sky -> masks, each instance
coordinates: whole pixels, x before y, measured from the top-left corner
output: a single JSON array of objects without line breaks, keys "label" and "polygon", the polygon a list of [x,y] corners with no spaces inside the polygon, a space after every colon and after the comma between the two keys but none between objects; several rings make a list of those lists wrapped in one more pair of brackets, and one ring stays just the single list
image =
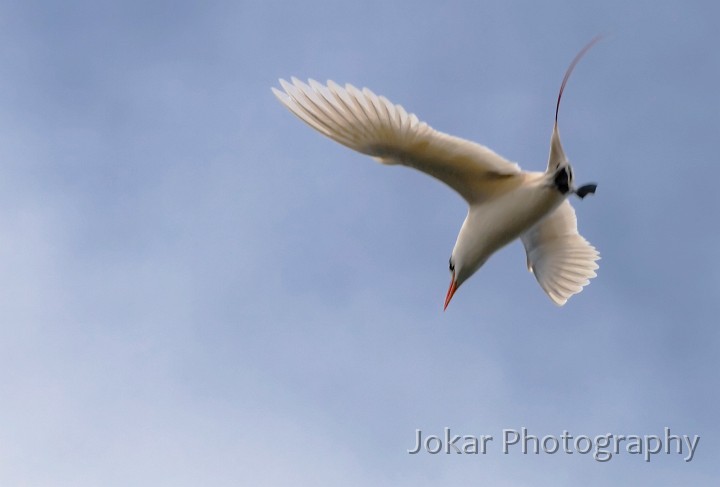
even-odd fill
[{"label": "sky", "polygon": [[[0,5],[0,486],[409,486],[462,485],[531,486],[714,485],[719,475],[720,288],[717,143],[720,132],[720,36],[716,1],[507,2],[361,1],[346,2],[4,1]],[[270,93],[278,79],[292,76],[365,86],[406,108],[438,130],[482,143],[528,170],[545,169],[557,91],[565,69],[577,51],[598,33],[605,36],[578,65],[565,92],[560,118],[562,140],[578,181],[598,182],[597,195],[574,203],[581,233],[603,254],[597,278],[562,309],[553,305],[527,271],[522,246],[516,242],[501,250],[457,292],[446,313],[441,309],[449,281],[447,262],[467,209],[459,196],[425,175],[400,167],[384,167],[318,134],[290,114]],[[598,462],[591,453],[522,453],[517,445],[502,453],[503,431],[524,429],[538,437],[622,435],[701,437],[690,462],[684,453],[630,454],[624,445],[609,461]],[[417,431],[442,437],[446,427],[454,434],[492,437],[485,454],[411,454]]]}]

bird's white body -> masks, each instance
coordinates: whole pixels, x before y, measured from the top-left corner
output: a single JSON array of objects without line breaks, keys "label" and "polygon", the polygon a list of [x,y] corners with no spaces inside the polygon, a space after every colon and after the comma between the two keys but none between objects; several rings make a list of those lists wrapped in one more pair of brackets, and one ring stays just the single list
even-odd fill
[{"label": "bird's white body", "polygon": [[[401,164],[424,172],[442,181],[460,194],[469,204],[468,214],[461,228],[450,259],[451,283],[445,303],[446,307],[457,288],[484,264],[491,255],[519,237],[526,248],[528,269],[534,273],[540,285],[556,304],[563,305],[571,295],[579,293],[595,274],[599,253],[577,231],[575,213],[567,199],[569,195],[576,193],[581,197],[595,189],[580,192],[572,186],[572,171],[562,149],[556,120],[551,139],[550,156],[546,172],[526,172],[484,146],[436,131],[402,108],[366,89],[360,90],[350,85],[342,87],[330,81],[326,86],[310,80],[308,85],[292,77],[292,83],[279,80],[285,92],[272,88],[277,98],[297,116],[325,135],[355,150],[371,156],[385,164]],[[587,46],[573,62],[563,82],[563,89],[571,70]]]},{"label": "bird's white body", "polygon": [[557,191],[546,173],[534,172],[523,172],[513,181],[514,187],[490,200],[469,206],[468,214],[460,230],[453,253],[456,257],[454,264],[457,268],[459,256],[463,256],[463,260],[470,266],[463,266],[463,275],[457,275],[455,279],[463,281],[483,265],[488,258],[498,250],[518,238],[526,231],[559,206],[567,197]]}]

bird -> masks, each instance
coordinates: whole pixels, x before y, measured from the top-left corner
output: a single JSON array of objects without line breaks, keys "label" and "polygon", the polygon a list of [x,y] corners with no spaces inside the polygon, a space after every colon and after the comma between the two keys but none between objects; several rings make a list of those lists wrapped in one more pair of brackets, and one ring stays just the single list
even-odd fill
[{"label": "bird", "polygon": [[568,199],[573,195],[581,199],[596,192],[597,183],[574,186],[573,169],[563,150],[558,129],[558,115],[562,96],[569,78],[580,59],[600,39],[598,35],[579,51],[566,70],[557,98],[547,166],[544,172],[524,171],[515,163],[509,161],[483,145],[435,130],[411,112],[366,88],[359,89],[349,83],[343,87],[332,81],[324,85],[312,79],[306,83],[294,77],[278,80],[282,90],[272,86],[272,91],[279,101],[304,122],[326,136],[385,165],[402,165],[421,171],[439,180],[457,192],[468,203],[468,211],[449,259],[450,283],[443,306],[445,311],[459,287],[479,270],[493,254],[513,241],[520,239],[526,252],[527,267],[552,302],[559,306],[564,306],[570,297],[580,292],[596,274],[600,255],[596,248],[578,233],[576,214]]}]

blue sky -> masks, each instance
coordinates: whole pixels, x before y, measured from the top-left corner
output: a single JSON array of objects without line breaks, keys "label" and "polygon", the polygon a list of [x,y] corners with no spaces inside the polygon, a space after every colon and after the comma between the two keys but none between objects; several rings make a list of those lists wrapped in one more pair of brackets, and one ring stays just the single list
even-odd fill
[{"label": "blue sky", "polygon": [[[138,2],[6,2],[0,4],[0,484],[10,486],[238,486],[420,486],[481,483],[500,486],[555,485],[711,485],[718,477],[719,264],[717,259],[720,104],[719,9],[715,2],[423,2]],[[565,68],[577,51],[598,32],[607,35],[577,67],[564,98],[559,121],[564,145],[579,180],[599,182],[598,194],[576,204],[580,230],[603,254],[597,279],[563,308],[555,308],[526,270],[524,252],[517,242],[497,254],[459,290],[445,314],[441,308],[449,280],[447,261],[465,213],[464,201],[433,179],[403,168],[383,167],[315,133],[285,110],[269,92],[279,77],[293,76],[368,86],[443,131],[480,142],[531,171],[545,168],[556,94]],[[585,455],[503,455],[497,442],[486,455],[408,455],[416,430],[493,436],[525,426],[535,435],[661,435],[663,431],[702,436],[692,463],[677,455],[656,455],[650,463],[625,452],[602,464]]]}]

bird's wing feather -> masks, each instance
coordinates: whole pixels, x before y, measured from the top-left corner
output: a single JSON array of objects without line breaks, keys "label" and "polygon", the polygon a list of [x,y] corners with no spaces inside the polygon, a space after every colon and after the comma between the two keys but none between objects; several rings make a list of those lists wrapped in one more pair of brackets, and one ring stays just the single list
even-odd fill
[{"label": "bird's wing feather", "polygon": [[599,252],[584,238],[578,232],[575,212],[567,199],[553,212],[521,236],[527,254],[528,268],[535,276],[539,284],[552,300],[559,306],[564,305],[571,296],[580,292],[590,279],[596,276],[595,270],[599,267],[596,261],[600,259]]},{"label": "bird's wing feather", "polygon": [[313,80],[306,84],[292,77],[291,83],[279,80],[284,92],[273,87],[273,93],[294,114],[321,133],[350,148],[373,157],[385,164],[399,164],[411,167],[426,173],[442,181],[455,190],[470,203],[482,202],[497,192],[514,185],[509,183],[521,174],[520,168],[482,145],[436,131],[414,115],[365,88],[360,90],[348,84],[344,88],[331,81],[325,86]]}]

